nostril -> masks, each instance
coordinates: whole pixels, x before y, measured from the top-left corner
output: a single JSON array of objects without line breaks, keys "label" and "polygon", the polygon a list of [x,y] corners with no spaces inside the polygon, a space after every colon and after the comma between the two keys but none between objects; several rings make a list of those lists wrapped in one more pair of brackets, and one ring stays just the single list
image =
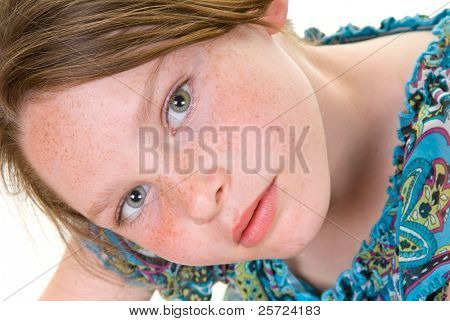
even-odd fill
[{"label": "nostril", "polygon": [[220,202],[223,191],[223,188],[221,187],[217,190],[216,195],[216,204],[219,204]]}]

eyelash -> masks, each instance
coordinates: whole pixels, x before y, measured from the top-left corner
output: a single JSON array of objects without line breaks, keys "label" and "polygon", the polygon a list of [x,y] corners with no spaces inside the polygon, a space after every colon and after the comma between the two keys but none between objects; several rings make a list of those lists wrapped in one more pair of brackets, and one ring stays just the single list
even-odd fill
[{"label": "eyelash", "polygon": [[196,102],[196,94],[194,89],[192,85],[192,79],[193,81],[192,75],[189,75],[185,77],[175,85],[169,93],[164,103],[163,112],[163,116],[165,127],[166,127],[174,131],[173,136],[176,132],[176,128],[171,128],[167,120],[168,107],[168,103],[169,103],[171,98],[176,91],[182,87],[187,84],[190,90],[191,98],[190,103],[191,101],[191,106],[185,120],[183,121],[182,125],[185,125],[190,119],[192,114],[195,110]]},{"label": "eyelash", "polygon": [[[115,212],[114,227],[114,228],[118,229],[125,225],[124,222],[125,221],[120,214],[120,212],[125,201],[128,196],[128,192],[123,199],[122,198]],[[147,207],[150,203],[150,202],[147,198],[145,201],[145,205],[141,208],[141,212],[138,216],[138,217],[132,220],[126,220],[127,222],[125,227],[132,227],[136,222],[140,221],[141,217],[143,217]],[[147,193],[146,198],[150,197]]]},{"label": "eyelash", "polygon": [[[185,124],[190,118],[190,116],[194,110],[196,98],[194,90],[192,87],[192,79],[191,75],[188,75],[175,85],[169,93],[164,103],[163,112],[163,118],[166,126],[170,128],[167,119],[168,107],[168,103],[175,92],[182,87],[187,84],[191,92],[191,106],[189,111],[184,122]],[[128,192],[120,201],[115,211],[114,228],[118,229],[124,226],[124,220],[120,214],[120,212],[125,201],[128,196]],[[141,213],[136,219],[126,222],[126,227],[130,228],[141,219],[144,215],[146,208],[149,204],[145,204],[141,209]],[[176,129],[171,129],[174,130],[176,133]]]}]

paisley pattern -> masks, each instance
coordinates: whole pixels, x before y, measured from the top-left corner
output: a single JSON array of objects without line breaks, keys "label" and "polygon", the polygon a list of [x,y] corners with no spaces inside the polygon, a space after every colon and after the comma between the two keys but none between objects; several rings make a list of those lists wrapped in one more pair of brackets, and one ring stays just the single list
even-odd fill
[{"label": "paisley pattern", "polygon": [[359,251],[355,254],[351,269],[344,270],[339,276],[334,287],[319,294],[306,282],[294,276],[282,259],[257,260],[210,266],[184,266],[167,261],[109,230],[90,224],[89,228],[93,235],[108,241],[118,249],[118,254],[111,255],[86,239],[84,244],[97,255],[105,267],[116,272],[129,282],[136,285],[152,285],[165,300],[211,300],[211,287],[217,282],[228,284],[224,300],[434,300],[445,301],[450,278],[450,238],[449,199],[450,195],[449,166],[450,152],[449,148],[450,60],[450,9],[445,9],[432,18],[422,15],[397,20],[392,17],[383,20],[379,28],[367,26],[362,29],[351,24],[340,28],[335,34],[327,36],[314,27],[305,30],[305,38],[312,40],[318,45],[330,45],[364,40],[383,35],[419,30],[430,30],[437,37],[417,59],[411,78],[405,85],[406,98],[404,102],[406,109],[399,113],[399,125],[397,135],[401,143],[393,149],[393,163],[396,171],[390,176],[387,191],[387,199],[379,219],[371,230],[369,244],[364,240]]},{"label": "paisley pattern", "polygon": [[440,24],[442,35],[438,42],[433,42],[417,61],[413,78],[406,84],[407,98],[405,103],[413,123],[402,131],[403,139],[407,139],[404,157],[405,165],[403,169],[401,195],[402,201],[397,222],[397,239],[399,246],[399,261],[400,287],[403,298],[407,300],[419,300],[447,285],[450,278],[450,234],[449,205],[450,192],[449,169],[450,155],[449,116],[450,94],[450,52],[449,48],[450,32],[450,20],[448,16]]}]

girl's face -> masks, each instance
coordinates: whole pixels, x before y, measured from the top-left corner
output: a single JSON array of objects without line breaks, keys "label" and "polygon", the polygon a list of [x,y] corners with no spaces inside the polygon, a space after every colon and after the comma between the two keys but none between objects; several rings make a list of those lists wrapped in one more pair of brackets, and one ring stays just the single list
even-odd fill
[{"label": "girl's face", "polygon": [[[319,230],[328,209],[330,194],[329,172],[324,133],[321,116],[315,96],[302,100],[313,92],[309,80],[279,40],[280,34],[271,35],[264,27],[244,25],[221,37],[177,50],[165,56],[158,74],[151,83],[145,84],[157,62],[152,61],[133,69],[42,97],[40,101],[27,102],[22,116],[24,132],[21,143],[27,158],[40,177],[68,204],[97,225],[111,230],[163,258],[176,263],[188,265],[209,265],[268,258],[290,258],[300,253],[313,239]],[[233,227],[241,216],[274,181],[275,187],[275,217],[263,239],[254,246],[246,247],[233,241]],[[93,203],[105,203],[106,208],[93,215]],[[136,122],[139,106],[145,107],[145,117]],[[122,225],[116,226],[117,214],[122,217]],[[151,102],[141,105],[151,96]]]}]

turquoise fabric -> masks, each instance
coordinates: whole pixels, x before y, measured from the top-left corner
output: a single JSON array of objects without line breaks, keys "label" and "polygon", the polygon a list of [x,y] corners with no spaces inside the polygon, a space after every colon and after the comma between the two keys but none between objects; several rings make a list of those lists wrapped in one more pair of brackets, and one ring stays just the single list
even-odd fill
[{"label": "turquoise fabric", "polygon": [[161,259],[132,242],[123,238],[109,230],[90,225],[93,235],[106,239],[118,248],[120,255],[111,256],[92,242],[85,241],[86,246],[97,254],[105,267],[118,273],[131,283],[139,285],[154,285],[165,300],[210,300],[213,283],[220,282],[229,284],[223,300],[445,300],[450,274],[450,235],[449,208],[450,188],[449,175],[450,145],[448,108],[450,101],[449,87],[450,83],[449,75],[450,55],[449,47],[450,33],[450,9],[445,9],[431,18],[422,14],[397,20],[392,17],[383,19],[379,28],[368,26],[360,28],[351,24],[340,28],[336,33],[327,36],[317,28],[311,27],[305,31],[305,38],[315,41],[319,45],[330,45],[364,40],[385,35],[418,30],[430,30],[436,37],[416,60],[410,79],[405,85],[405,109],[398,114],[399,124],[397,135],[400,142],[393,150],[393,163],[396,171],[390,176],[386,201],[380,217],[371,230],[369,243],[363,242],[360,249],[354,256],[352,268],[341,272],[334,287],[318,294],[306,281],[294,277],[283,260],[256,260],[222,265],[190,267],[176,264]]}]

